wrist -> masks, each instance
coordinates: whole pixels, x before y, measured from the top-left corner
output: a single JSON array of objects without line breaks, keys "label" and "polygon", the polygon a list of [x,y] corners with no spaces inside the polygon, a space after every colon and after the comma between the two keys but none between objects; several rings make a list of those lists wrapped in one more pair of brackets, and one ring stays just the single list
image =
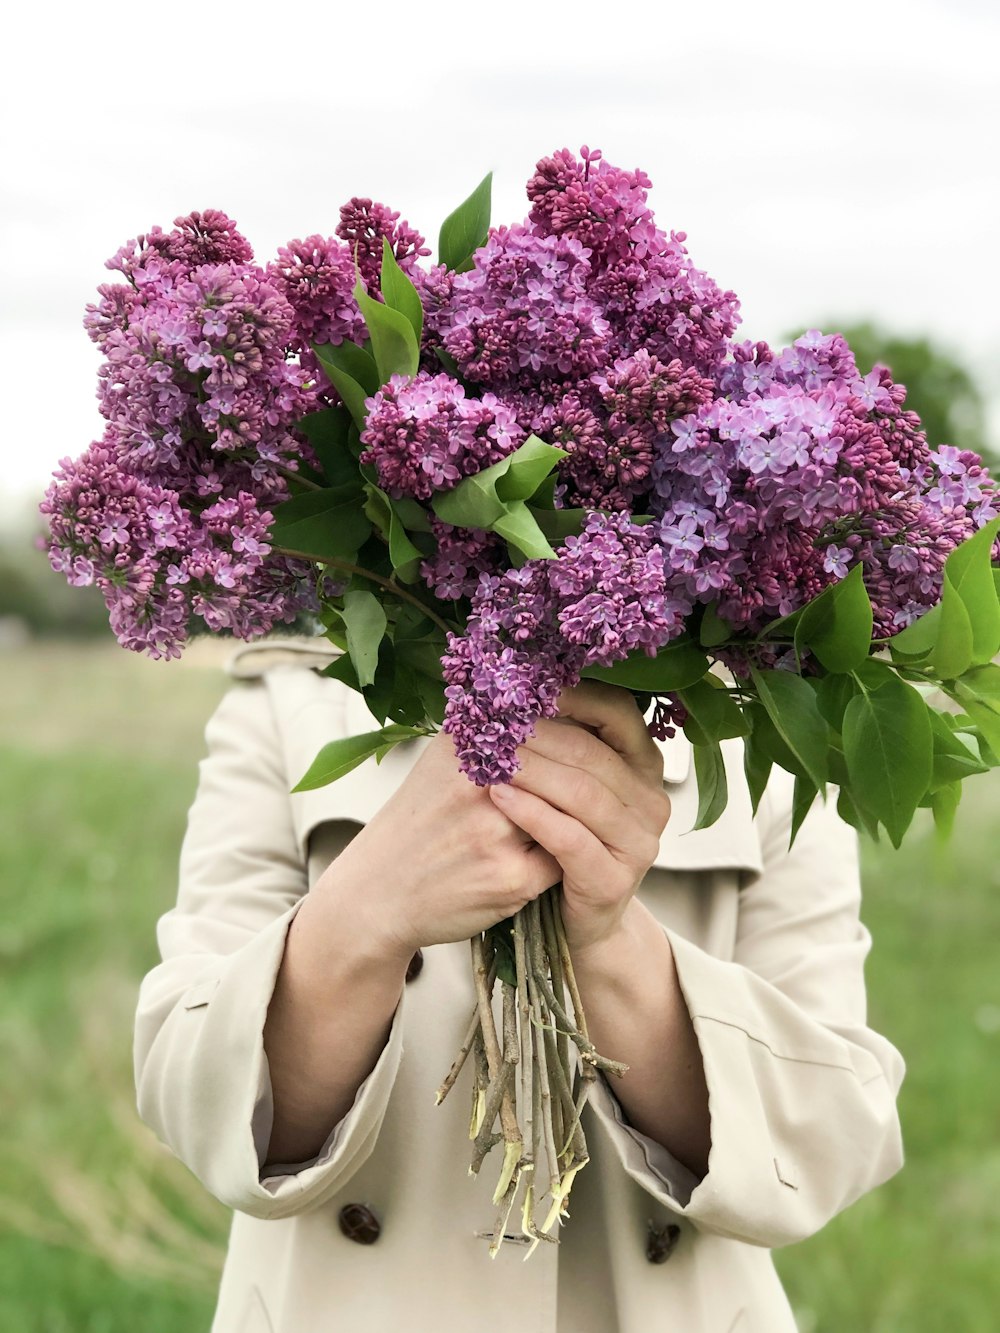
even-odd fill
[{"label": "wrist", "polygon": [[417,947],[373,898],[371,882],[359,882],[352,873],[349,865],[342,865],[340,857],[330,865],[311,890],[303,911],[308,909],[316,927],[314,932],[329,960],[335,958],[369,975],[374,971],[402,978]]},{"label": "wrist", "polygon": [[595,938],[575,945],[570,940],[569,945],[576,971],[581,974],[626,980],[635,964],[647,926],[647,919],[653,919],[636,899],[632,898],[610,928]]}]

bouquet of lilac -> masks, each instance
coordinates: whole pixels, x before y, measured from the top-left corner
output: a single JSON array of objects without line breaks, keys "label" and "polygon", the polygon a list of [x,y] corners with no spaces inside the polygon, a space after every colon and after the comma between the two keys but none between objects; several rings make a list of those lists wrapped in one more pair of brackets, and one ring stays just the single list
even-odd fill
[{"label": "bouquet of lilac", "polygon": [[[358,197],[343,207],[335,236],[293,241],[263,268],[227,216],[210,210],[129,242],[108,264],[123,280],[102,286],[85,324],[103,353],[99,392],[105,435],[77,460],[64,459],[45,497],[52,566],[75,584],[99,584],[120,643],[156,656],[176,656],[194,628],[252,637],[308,613],[342,652],[326,672],[364,695],[378,728],[325,746],[296,791],[330,782],[402,740],[444,727],[470,780],[482,785],[508,781],[537,718],[556,715],[560,691],[590,677],[632,690],[661,738],[680,726],[693,744],[700,799],[697,826],[711,825],[728,802],[721,741],[741,737],[746,775],[755,806],[775,764],[795,775],[794,835],[813,802],[833,784],[844,819],[897,845],[921,805],[948,827],[965,778],[1000,761],[1000,574],[997,569],[1000,496],[976,454],[929,442],[885,367],[862,377],[842,336],[811,332],[784,350],[735,339],[739,302],[691,263],[682,232],[662,232],[649,209],[645,173],[617,169],[586,148],[541,160],[529,182],[526,222],[490,228],[490,176],[443,222],[435,266],[421,237],[393,211]],[[597,1070],[622,1074],[589,1043],[555,892],[473,942],[478,1002],[460,1058],[440,1089],[443,1098],[472,1054],[474,1170],[497,1140],[505,1144],[494,1235],[501,1239],[523,1182],[522,1229],[548,1240],[587,1153],[579,1115]],[[489,996],[498,978],[505,996],[503,1033],[495,1030]]]}]

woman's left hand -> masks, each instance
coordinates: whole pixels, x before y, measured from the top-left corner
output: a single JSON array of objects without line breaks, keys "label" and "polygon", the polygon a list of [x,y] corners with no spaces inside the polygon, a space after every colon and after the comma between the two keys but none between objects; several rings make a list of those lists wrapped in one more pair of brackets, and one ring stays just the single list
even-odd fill
[{"label": "woman's left hand", "polygon": [[662,784],[663,762],[632,696],[624,689],[586,680],[560,697],[560,718],[538,720],[535,734],[517,751],[521,766],[509,785],[495,785],[488,790],[498,809],[555,858],[563,869],[563,918],[570,948],[577,954],[615,935],[637,888],[657,855],[661,835],[670,816],[670,803]]}]

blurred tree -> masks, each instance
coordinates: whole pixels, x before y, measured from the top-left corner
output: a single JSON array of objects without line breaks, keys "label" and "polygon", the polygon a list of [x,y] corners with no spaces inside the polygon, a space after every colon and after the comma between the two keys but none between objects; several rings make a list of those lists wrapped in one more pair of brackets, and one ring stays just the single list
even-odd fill
[{"label": "blurred tree", "polygon": [[[983,394],[978,384],[966,368],[948,352],[928,338],[909,338],[897,335],[869,321],[843,326],[832,320],[812,326],[842,333],[852,348],[861,374],[867,374],[876,362],[889,367],[895,381],[907,386],[906,406],[920,414],[930,445],[950,444],[980,453],[995,467],[999,459],[987,440]],[[790,335],[790,340],[801,335],[804,329]]]},{"label": "blurred tree", "polygon": [[47,637],[54,636],[80,637],[109,636],[108,615],[102,596],[96,588],[75,588],[70,586],[62,575],[54,573],[44,552],[34,547],[30,538],[14,541],[6,538],[0,542],[0,618],[8,617],[20,622],[33,634]]}]

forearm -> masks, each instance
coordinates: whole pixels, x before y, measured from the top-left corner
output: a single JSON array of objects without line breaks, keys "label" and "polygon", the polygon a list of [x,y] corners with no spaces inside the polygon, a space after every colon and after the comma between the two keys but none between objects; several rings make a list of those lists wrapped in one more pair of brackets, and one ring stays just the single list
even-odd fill
[{"label": "forearm", "polygon": [[615,1080],[613,1090],[634,1129],[661,1144],[699,1176],[705,1175],[710,1144],[708,1095],[700,1049],[678,981],[670,943],[651,913],[633,898],[615,935],[574,955],[574,964],[591,1038],[600,1053],[630,1066],[622,1080]]},{"label": "forearm", "polygon": [[264,1030],[264,1044],[270,1070],[275,1114],[266,1162],[299,1162],[315,1156],[334,1126],[349,1111],[359,1087],[374,1067],[384,1047],[403,985],[407,960],[375,948],[363,925],[347,912],[326,875],[306,899],[291,923]]}]

